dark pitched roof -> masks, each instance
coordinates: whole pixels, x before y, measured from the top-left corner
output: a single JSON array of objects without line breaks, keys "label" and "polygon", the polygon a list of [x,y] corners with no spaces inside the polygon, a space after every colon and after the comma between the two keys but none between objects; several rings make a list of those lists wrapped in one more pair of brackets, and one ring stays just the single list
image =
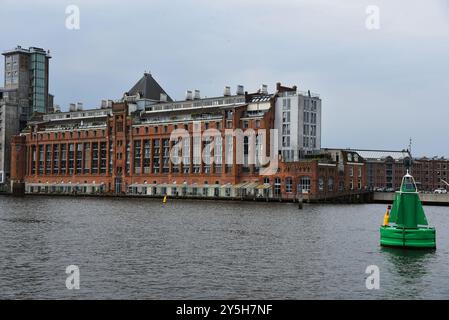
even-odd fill
[{"label": "dark pitched roof", "polygon": [[142,98],[145,98],[160,101],[160,94],[163,93],[167,95],[167,101],[173,101],[164,90],[149,73],[144,73],[143,77],[128,91],[128,95],[135,95],[140,92]]}]

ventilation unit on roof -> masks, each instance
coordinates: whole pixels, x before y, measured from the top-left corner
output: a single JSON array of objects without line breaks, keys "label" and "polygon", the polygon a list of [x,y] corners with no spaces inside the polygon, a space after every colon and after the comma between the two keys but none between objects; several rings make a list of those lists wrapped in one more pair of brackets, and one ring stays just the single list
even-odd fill
[{"label": "ventilation unit on roof", "polygon": [[193,96],[192,97],[192,92],[191,90],[187,90],[186,93],[185,99],[188,100],[192,100]]},{"label": "ventilation unit on roof", "polygon": [[200,99],[200,90],[194,90],[194,99],[196,100]]},{"label": "ventilation unit on roof", "polygon": [[239,95],[244,95],[244,87],[243,85],[239,85],[237,86],[237,90],[236,94]]},{"label": "ventilation unit on roof", "polygon": [[226,96],[231,96],[231,90],[229,86],[225,86],[224,89],[223,95]]},{"label": "ventilation unit on roof", "polygon": [[260,93],[264,94],[268,94],[268,88],[266,84],[262,84],[260,89]]},{"label": "ventilation unit on roof", "polygon": [[76,104],[74,103],[70,103],[69,107],[69,111],[72,112],[76,111]]}]

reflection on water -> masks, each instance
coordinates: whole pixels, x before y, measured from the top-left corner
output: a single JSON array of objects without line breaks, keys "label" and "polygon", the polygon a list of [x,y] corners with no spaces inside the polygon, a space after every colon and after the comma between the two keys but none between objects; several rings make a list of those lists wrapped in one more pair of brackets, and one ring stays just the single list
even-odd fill
[{"label": "reflection on water", "polygon": [[399,276],[405,276],[413,278],[421,278],[427,274],[427,270],[431,261],[435,254],[435,250],[416,250],[412,249],[392,248],[384,248],[383,246],[382,250],[386,255],[387,259],[390,261],[394,268],[393,269],[397,274]]},{"label": "reflection on water", "polygon": [[[294,204],[202,201],[170,201],[164,205],[158,200],[146,199],[101,199],[31,197],[20,199],[0,196],[0,298],[19,299],[53,298],[64,299],[76,298],[199,299],[313,299],[359,299],[448,298],[449,276],[446,265],[449,258],[449,237],[443,232],[437,233],[437,250],[431,252],[379,247],[379,228],[385,209],[384,205],[305,205],[301,211]],[[426,207],[426,214],[430,222],[439,230],[449,229],[449,217],[446,208]],[[80,266],[81,288],[75,292],[65,289],[65,268],[72,264]],[[367,290],[365,286],[367,265],[377,265],[380,270],[380,290]]]},{"label": "reflection on water", "polygon": [[395,290],[404,298],[420,298],[425,286],[431,285],[428,278],[429,273],[432,269],[432,264],[435,258],[435,249],[429,249],[423,250],[386,247],[382,247],[381,250],[387,260],[390,264],[388,270],[391,275],[391,278],[395,279]]}]

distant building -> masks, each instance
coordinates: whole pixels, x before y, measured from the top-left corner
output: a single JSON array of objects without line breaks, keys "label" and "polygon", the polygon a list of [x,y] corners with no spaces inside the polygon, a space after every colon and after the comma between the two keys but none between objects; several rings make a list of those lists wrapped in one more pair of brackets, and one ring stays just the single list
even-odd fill
[{"label": "distant building", "polygon": [[365,165],[367,187],[371,189],[393,189],[395,190],[399,188],[403,177],[406,172],[407,167],[410,167],[411,161],[411,154],[406,150],[399,151],[377,150],[349,149],[343,149],[348,152],[355,152],[364,159]]},{"label": "distant building", "polygon": [[442,188],[449,190],[449,187],[447,183],[449,183],[449,159],[442,157],[434,157],[430,158],[424,157],[418,158],[413,158],[413,169],[412,171],[415,179],[420,190],[433,192],[435,189]]},{"label": "distant building", "polygon": [[40,48],[32,47],[26,49],[19,46],[14,49],[3,52],[5,58],[4,79],[4,88],[0,88],[0,184],[4,183],[9,179],[10,173],[10,145],[11,137],[19,133],[21,129],[25,128],[27,121],[31,119],[34,114],[43,114],[53,111],[53,96],[49,94],[48,90],[49,86],[49,59],[51,58],[48,52]]},{"label": "distant building", "polygon": [[337,149],[325,148],[320,151],[325,154],[330,154],[331,158],[337,165],[339,175],[339,179],[338,191],[352,190],[357,190],[366,189],[368,185],[367,176],[367,161],[357,150],[343,149]]},{"label": "distant building", "polygon": [[9,178],[10,174],[10,168],[11,150],[10,143],[12,136],[13,136],[19,133],[19,121],[20,115],[18,109],[17,102],[8,98],[7,99],[6,90],[0,88],[0,185],[5,184]]},{"label": "distant building", "polygon": [[14,49],[3,52],[5,59],[4,87],[8,90],[7,97],[12,100],[16,100],[21,114],[22,127],[24,127],[26,122],[32,117],[33,113],[38,113],[42,114],[52,112],[53,108],[53,99],[49,94],[49,66],[50,54],[43,49],[34,47],[26,49],[19,46]]}]

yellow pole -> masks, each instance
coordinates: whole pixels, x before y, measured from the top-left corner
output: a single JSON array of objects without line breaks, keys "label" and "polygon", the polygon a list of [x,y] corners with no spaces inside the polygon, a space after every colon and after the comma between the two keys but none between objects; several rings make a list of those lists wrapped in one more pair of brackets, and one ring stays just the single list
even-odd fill
[{"label": "yellow pole", "polygon": [[163,201],[164,205],[167,201],[167,196],[164,196]]}]

